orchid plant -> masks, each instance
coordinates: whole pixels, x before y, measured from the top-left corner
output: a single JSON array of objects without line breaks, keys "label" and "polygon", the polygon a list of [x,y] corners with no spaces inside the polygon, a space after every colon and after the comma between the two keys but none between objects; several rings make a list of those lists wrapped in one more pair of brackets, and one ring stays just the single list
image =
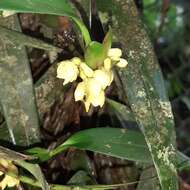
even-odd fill
[{"label": "orchid plant", "polygon": [[75,101],[81,101],[84,103],[86,112],[88,112],[91,104],[95,107],[99,106],[102,107],[105,102],[105,91],[108,86],[110,86],[114,78],[114,74],[112,70],[113,66],[117,66],[120,68],[126,67],[128,63],[126,59],[121,58],[122,54],[122,50],[118,48],[110,48],[112,39],[112,34],[111,29],[106,36],[104,40],[103,45],[95,41],[90,42],[86,49],[84,58],[75,57],[69,60],[61,61],[63,62],[58,63],[57,72],[57,78],[64,79],[63,85],[65,85],[76,80],[80,77],[80,81],[77,86],[75,90],[74,95]]}]

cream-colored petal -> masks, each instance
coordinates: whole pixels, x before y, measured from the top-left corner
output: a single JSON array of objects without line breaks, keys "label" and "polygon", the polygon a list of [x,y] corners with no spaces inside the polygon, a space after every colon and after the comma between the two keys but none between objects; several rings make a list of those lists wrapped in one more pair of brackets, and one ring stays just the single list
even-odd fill
[{"label": "cream-colored petal", "polygon": [[71,64],[68,68],[67,72],[65,73],[67,74],[65,78],[68,78],[69,81],[72,82],[76,80],[79,73],[78,67],[74,64]]},{"label": "cream-colored petal", "polygon": [[80,67],[84,74],[88,77],[92,77],[93,75],[93,71],[86,63],[82,63],[81,62]]},{"label": "cream-colored petal", "polygon": [[104,61],[104,66],[105,70],[110,70],[112,66],[111,59],[110,58],[106,58]]},{"label": "cream-colored petal", "polygon": [[103,89],[99,94],[98,96],[90,96],[89,99],[92,105],[96,107],[98,106],[102,107],[104,105],[105,101],[105,95]]},{"label": "cream-colored petal", "polygon": [[2,180],[5,181],[6,186],[11,187],[17,186],[19,184],[19,180],[10,176],[6,175],[4,179]]},{"label": "cream-colored petal", "polygon": [[5,189],[7,185],[6,181],[2,180],[0,183],[0,189],[4,190]]},{"label": "cream-colored petal", "polygon": [[65,85],[66,84],[70,82],[72,82],[77,79],[77,77],[79,73],[78,67],[72,62],[70,61],[65,61],[61,62],[58,66],[57,71],[57,78],[60,78],[65,80],[63,84]]},{"label": "cream-colored petal", "polygon": [[90,108],[90,102],[88,101],[84,101],[85,108],[86,112],[88,112]]},{"label": "cream-colored petal", "polygon": [[111,59],[111,60],[116,61],[118,61],[121,56],[122,56],[122,52],[121,49],[117,48],[113,48],[109,49],[108,53],[108,57],[112,58]]},{"label": "cream-colored petal", "polygon": [[65,71],[68,63],[69,65],[70,63],[70,61],[63,61],[59,63],[57,69],[57,78],[64,79],[65,79]]},{"label": "cream-colored petal", "polygon": [[88,77],[84,74],[84,71],[80,69],[80,73],[79,74],[80,78],[84,80],[85,79]]},{"label": "cream-colored petal", "polygon": [[80,65],[82,61],[81,60],[79,57],[75,57],[71,59],[71,63],[72,61],[75,65],[79,66]]},{"label": "cream-colored petal", "polygon": [[104,90],[110,83],[111,78],[110,77],[110,71],[108,71],[101,69],[103,70],[98,70],[94,71],[93,79],[94,78],[97,82],[98,80],[99,85],[100,83],[102,87]]},{"label": "cream-colored petal", "polygon": [[96,80],[93,78],[90,78],[86,79],[86,90],[87,96],[98,96],[102,89],[102,87],[100,83]]},{"label": "cream-colored petal", "polygon": [[3,190],[8,186],[9,187],[13,187],[18,185],[19,184],[19,180],[10,176],[6,175],[5,176],[1,182],[0,183],[0,188]]},{"label": "cream-colored petal", "polygon": [[74,93],[75,101],[78,101],[83,100],[86,92],[86,89],[85,82],[80,82],[77,86],[75,92]]},{"label": "cream-colored petal", "polygon": [[12,164],[10,161],[2,158],[0,158],[0,166],[1,164],[4,168],[8,168],[9,164]]},{"label": "cream-colored petal", "polygon": [[116,64],[118,67],[123,68],[127,66],[128,64],[127,60],[122,58],[120,58],[119,62]]},{"label": "cream-colored petal", "polygon": [[65,80],[64,79],[63,86],[64,86],[70,82],[71,81]]}]

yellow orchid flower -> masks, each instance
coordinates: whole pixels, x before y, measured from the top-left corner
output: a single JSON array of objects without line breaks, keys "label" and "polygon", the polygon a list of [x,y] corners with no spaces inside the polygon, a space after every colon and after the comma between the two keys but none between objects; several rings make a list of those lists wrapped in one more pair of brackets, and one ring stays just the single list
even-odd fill
[{"label": "yellow orchid flower", "polygon": [[[121,49],[117,48],[111,48],[108,52],[108,56],[113,62],[117,62],[115,63],[118,67],[122,68],[126,67],[128,64],[127,60],[122,58],[121,59],[122,53]],[[106,67],[105,62],[104,64],[105,66],[103,67]],[[106,60],[105,60],[105,61],[109,62]],[[106,64],[108,64],[107,62]]]},{"label": "yellow orchid flower", "polygon": [[109,70],[107,71],[111,70],[112,64],[111,59],[110,58],[106,58],[104,61],[104,66],[105,70]]},{"label": "yellow orchid flower", "polygon": [[111,50],[110,48],[108,52],[108,56],[111,60],[115,61],[119,61],[121,56],[122,56],[122,52],[121,49],[117,48],[111,48]]},{"label": "yellow orchid flower", "polygon": [[84,79],[88,78],[87,77],[84,72],[84,71],[80,69],[79,73],[79,77],[84,80]]},{"label": "yellow orchid flower", "polygon": [[96,107],[98,106],[102,107],[105,101],[105,96],[104,91],[101,84],[94,78],[88,78],[78,84],[74,93],[75,101],[83,101],[85,106],[86,111],[88,112],[91,104]]},{"label": "yellow orchid flower", "polygon": [[77,86],[74,93],[75,101],[79,101],[83,100],[86,93],[86,87],[85,82],[80,82]]},{"label": "yellow orchid flower", "polygon": [[72,82],[77,79],[78,75],[82,80],[82,82],[78,83],[78,84],[75,90],[74,95],[75,101],[80,101],[84,102],[86,112],[88,112],[91,104],[96,107],[98,106],[102,107],[104,105],[105,99],[105,91],[106,87],[110,86],[112,82],[114,77],[112,69],[112,65],[115,65],[121,68],[127,67],[128,61],[122,58],[121,59],[122,53],[121,49],[117,48],[111,48],[108,52],[107,58],[104,60],[103,65],[95,70],[91,69],[85,62],[81,61],[81,59],[77,57],[72,58],[71,60],[63,61],[58,65],[57,72],[57,77],[65,80],[63,84],[68,84],[66,83]]},{"label": "yellow orchid flower", "polygon": [[87,96],[91,95],[95,96],[99,96],[98,95],[102,89],[101,84],[97,82],[98,81],[93,78],[90,78],[85,81],[86,83],[87,92]]},{"label": "yellow orchid flower", "polygon": [[95,96],[92,94],[90,94],[87,100],[88,101],[95,107],[99,106],[102,107],[104,105],[105,101],[105,94],[103,89],[102,89],[99,94]]},{"label": "yellow orchid flower", "polygon": [[96,79],[92,78],[88,80],[87,83],[86,88],[87,86],[86,101],[91,103],[93,106],[98,107],[96,106],[100,106],[102,107],[105,101],[105,97],[104,90],[103,90],[101,85]]},{"label": "yellow orchid flower", "polygon": [[[19,184],[19,179],[16,178],[3,173],[4,172],[0,171],[0,176],[1,176],[5,175],[1,181],[0,182],[0,189],[4,190],[7,187],[11,187],[18,186]],[[6,171],[10,172],[17,173],[18,171],[15,165],[12,164],[12,162],[4,159],[0,159],[0,167],[1,165],[4,169],[5,168]]]},{"label": "yellow orchid flower", "polygon": [[100,83],[103,89],[104,89],[111,84],[112,80],[111,73],[113,71],[107,71],[103,69],[99,70],[96,70],[95,69],[93,78],[97,81],[98,81],[99,85]]},{"label": "yellow orchid flower", "polygon": [[80,65],[80,69],[83,74],[87,77],[92,77],[94,72],[86,63],[81,63]]},{"label": "yellow orchid flower", "polygon": [[13,177],[6,175],[5,176],[1,182],[0,183],[0,188],[3,190],[7,187],[12,187],[20,185],[19,184],[19,180]]},{"label": "yellow orchid flower", "polygon": [[122,68],[123,68],[127,66],[128,64],[127,60],[126,60],[122,58],[120,58],[119,62],[115,64],[119,67]]},{"label": "yellow orchid flower", "polygon": [[84,103],[86,112],[88,112],[90,108],[91,102],[88,100],[83,101]]},{"label": "yellow orchid flower", "polygon": [[68,61],[63,61],[58,65],[57,72],[57,78],[64,79],[64,81],[63,85],[67,84],[67,83],[75,81],[77,79],[79,72],[79,70],[77,66],[74,62],[67,60]]},{"label": "yellow orchid flower", "polygon": [[80,65],[82,61],[81,60],[79,57],[75,57],[71,59],[71,63],[72,62],[78,66]]}]

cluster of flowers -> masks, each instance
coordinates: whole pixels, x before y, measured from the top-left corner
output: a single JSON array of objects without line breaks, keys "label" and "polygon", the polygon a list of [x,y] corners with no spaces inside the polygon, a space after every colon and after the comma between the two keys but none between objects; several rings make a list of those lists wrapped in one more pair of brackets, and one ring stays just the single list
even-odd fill
[{"label": "cluster of flowers", "polygon": [[86,111],[88,112],[91,104],[96,107],[98,106],[102,107],[104,105],[105,99],[105,89],[112,83],[113,79],[113,73],[112,69],[113,65],[115,65],[121,68],[126,67],[128,63],[125,59],[121,58],[122,54],[122,51],[118,48],[111,48],[108,52],[107,58],[104,61],[104,62],[101,67],[100,67],[95,70],[91,69],[88,65],[79,58],[78,57],[74,57],[73,59],[60,62],[58,65],[57,72],[57,78],[64,79],[64,81],[63,85],[65,85],[76,80],[79,76],[82,80],[82,82],[79,82],[74,93],[75,101],[83,101],[85,106]]},{"label": "cluster of flowers", "polygon": [[[0,178],[1,176],[3,177],[1,181],[0,182],[0,189],[4,190],[7,187],[11,187],[18,186],[19,184],[19,179],[13,177],[0,171]],[[2,168],[7,172],[18,173],[18,171],[16,167],[11,161],[0,158],[0,168]]]}]

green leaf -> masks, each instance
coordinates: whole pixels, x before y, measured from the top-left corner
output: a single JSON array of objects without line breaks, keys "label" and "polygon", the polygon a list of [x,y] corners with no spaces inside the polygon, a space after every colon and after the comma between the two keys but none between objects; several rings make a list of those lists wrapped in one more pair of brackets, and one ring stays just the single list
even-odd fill
[{"label": "green leaf", "polygon": [[[2,107],[3,114],[5,118],[8,129],[8,133],[11,139],[11,143],[23,146],[29,145],[40,141],[39,134],[39,123],[34,91],[32,78],[28,59],[25,47],[14,42],[9,39],[4,40],[1,36],[0,41],[0,96],[0,100]],[[0,19],[0,25],[4,26],[16,31],[21,31],[20,24],[17,15],[16,15]]]},{"label": "green leaf", "polygon": [[[155,169],[152,165],[147,165],[149,166],[146,166],[144,170],[142,172],[140,177],[140,181],[138,185],[136,190],[160,190],[160,186],[159,182],[157,178],[155,178],[156,174],[156,170]],[[143,179],[147,179],[150,178],[150,180],[145,180]]]},{"label": "green leaf", "polygon": [[127,122],[135,122],[135,118],[134,115],[130,109],[125,105],[111,99],[108,99],[107,97],[106,101],[106,105],[108,109],[107,108],[108,112],[109,116],[110,115],[112,120],[114,124],[114,120],[116,117],[119,122],[121,128],[126,128],[127,124]]},{"label": "green leaf", "polygon": [[85,60],[86,64],[92,68],[92,69],[96,69],[97,67],[102,65],[105,58],[104,52],[104,48],[102,44],[98,42],[94,41],[92,41],[87,48],[85,52]]},{"label": "green leaf", "polygon": [[[113,156],[118,158],[129,159],[133,161],[146,162],[152,162],[144,136],[139,131],[129,130],[117,128],[95,128],[86,130],[77,133],[72,136],[61,145],[51,151],[49,151],[46,149],[36,147],[28,150],[25,152],[31,155],[43,162],[49,159],[59,153],[62,152],[68,148],[73,147],[80,149],[93,151],[101,153],[106,155]],[[190,158],[177,150],[177,157],[178,169],[183,170],[187,166],[189,169]],[[112,150],[109,145],[114,145]],[[123,120],[122,115],[118,116]],[[137,157],[140,153],[140,155],[137,159]],[[100,137],[101,138],[97,138],[97,136]],[[133,151],[130,150],[133,149]]]},{"label": "green leaf", "polygon": [[23,168],[24,168],[32,174],[36,179],[39,183],[41,188],[44,190],[50,190],[50,188],[40,168],[38,164],[32,164],[24,161],[18,160],[16,161],[15,162],[15,163]]},{"label": "green leaf", "polygon": [[1,146],[0,147],[0,158],[7,159],[15,161],[16,160],[30,160],[34,159],[33,157],[19,153],[14,151],[7,148],[5,148]]},{"label": "green leaf", "polygon": [[39,183],[41,188],[44,190],[50,190],[50,189],[43,175],[39,166],[40,165],[34,164],[32,164],[25,161],[26,160],[31,160],[35,158],[33,157],[19,153],[3,147],[1,145],[0,147],[0,158],[2,158],[14,161],[15,163],[23,168],[24,168],[32,174],[36,179]]},{"label": "green leaf", "polygon": [[106,35],[103,41],[103,45],[105,57],[107,54],[109,49],[111,48],[112,44],[112,38],[113,36],[111,27],[110,26],[109,30]]},{"label": "green leaf", "polygon": [[[59,98],[63,98],[64,96],[65,89],[60,81],[55,78],[56,74],[57,66],[56,64],[53,64],[46,72],[34,85],[35,89],[34,87],[36,98],[36,102],[38,107],[39,117],[41,122],[42,122],[44,115],[51,107]],[[6,122],[5,122],[1,124],[0,125],[0,139],[6,141],[12,142],[10,134],[10,132],[7,127]]]},{"label": "green leaf", "polygon": [[14,11],[18,13],[34,13],[45,14],[60,15],[66,16],[72,19],[77,25],[80,29],[83,35],[86,45],[88,45],[90,42],[91,41],[89,33],[86,27],[85,26],[76,15],[75,11],[72,7],[68,0],[43,0],[45,1],[39,0],[25,0],[24,3],[20,0],[1,0],[0,3],[0,10],[7,10]]},{"label": "green leaf", "polygon": [[72,136],[61,145],[59,146],[55,149],[50,152],[51,156],[55,155],[61,152],[67,148],[70,147],[74,147],[76,148],[88,150],[105,154],[111,156],[122,158],[135,161],[147,162],[151,162],[151,158],[144,139],[143,135],[140,133],[135,131],[116,128],[110,128],[106,127],[108,128],[95,128],[82,131],[81,131],[77,133]]},{"label": "green leaf", "polygon": [[[106,104],[108,107],[109,108],[108,113],[110,114],[111,118],[116,117],[120,123],[120,127],[121,125],[124,129],[126,126],[126,121],[130,121],[135,122],[134,114],[131,111],[128,107],[120,103],[113,100],[107,98],[106,100]],[[177,151],[177,167],[179,171],[185,170],[190,171],[190,158],[181,152],[179,151]],[[148,147],[147,148],[148,150]]]},{"label": "green leaf", "polygon": [[[100,11],[105,12],[111,11],[115,21],[113,24],[112,28],[114,28],[115,38],[121,45],[124,51],[127,55],[128,61],[129,63],[127,69],[119,69],[119,75],[122,82],[124,94],[133,112],[136,120],[144,135],[153,160],[162,189],[163,190],[178,190],[178,179],[176,169],[176,142],[173,117],[170,104],[167,97],[164,85],[163,78],[150,41],[148,36],[138,16],[138,12],[133,0],[119,0],[121,1],[107,0],[103,1],[103,5],[101,0],[96,0],[97,4]],[[114,9],[110,9],[110,7],[114,7]]]},{"label": "green leaf", "polygon": [[91,185],[96,184],[96,183],[85,171],[79,170],[80,171],[76,172],[68,182],[67,184],[70,185],[80,185],[78,186]]},{"label": "green leaf", "polygon": [[50,154],[48,150],[43,148],[35,147],[36,148],[32,148],[25,151],[26,153],[33,156],[37,158],[42,162],[48,160],[50,158]]},{"label": "green leaf", "polygon": [[181,152],[178,151],[177,157],[178,163],[178,170],[180,171],[187,170],[185,171],[190,171],[190,158],[189,157],[185,155]]}]

